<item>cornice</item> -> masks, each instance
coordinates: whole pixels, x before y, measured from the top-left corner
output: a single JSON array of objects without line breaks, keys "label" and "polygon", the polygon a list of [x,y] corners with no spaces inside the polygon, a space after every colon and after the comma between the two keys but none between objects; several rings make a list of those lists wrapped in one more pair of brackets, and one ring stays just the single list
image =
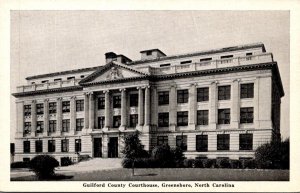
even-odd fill
[{"label": "cornice", "polygon": [[70,87],[56,88],[43,90],[33,91],[25,92],[13,93],[12,95],[16,97],[22,97],[27,96],[38,95],[52,93],[64,92],[75,91],[81,90],[84,88],[81,86],[74,86]]}]

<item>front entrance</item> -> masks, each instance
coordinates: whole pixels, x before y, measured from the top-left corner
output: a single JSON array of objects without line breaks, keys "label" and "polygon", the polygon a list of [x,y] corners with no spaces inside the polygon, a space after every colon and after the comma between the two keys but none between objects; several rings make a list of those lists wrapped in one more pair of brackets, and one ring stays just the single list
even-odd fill
[{"label": "front entrance", "polygon": [[111,137],[109,138],[108,147],[108,156],[109,158],[113,158],[118,157],[118,137]]},{"label": "front entrance", "polygon": [[94,138],[93,144],[94,150],[94,157],[102,157],[102,138]]}]

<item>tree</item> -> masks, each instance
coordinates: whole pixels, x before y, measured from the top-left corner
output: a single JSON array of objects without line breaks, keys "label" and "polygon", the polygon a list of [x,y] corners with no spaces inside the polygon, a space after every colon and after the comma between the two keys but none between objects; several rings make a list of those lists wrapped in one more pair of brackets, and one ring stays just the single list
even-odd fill
[{"label": "tree", "polygon": [[59,162],[54,158],[52,156],[46,155],[39,155],[35,157],[29,162],[29,168],[33,170],[38,178],[41,180],[45,179],[49,179],[54,176],[54,168],[59,166]]},{"label": "tree", "polygon": [[273,142],[261,145],[262,146],[258,147],[255,153],[255,157],[256,163],[257,163],[259,168],[272,169],[289,169],[289,139],[286,140],[282,142]]},{"label": "tree", "polygon": [[137,131],[132,134],[125,137],[125,146],[123,151],[121,152],[125,154],[125,158],[133,160],[132,161],[132,175],[134,175],[134,165],[135,159],[149,157],[148,152],[144,150],[143,146],[140,141],[139,136],[140,135],[139,131]]}]

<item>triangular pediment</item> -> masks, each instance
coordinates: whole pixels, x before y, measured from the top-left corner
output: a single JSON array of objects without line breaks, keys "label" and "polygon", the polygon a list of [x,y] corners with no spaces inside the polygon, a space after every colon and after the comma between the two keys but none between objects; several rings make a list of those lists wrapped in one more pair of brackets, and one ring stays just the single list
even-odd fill
[{"label": "triangular pediment", "polygon": [[124,79],[139,77],[147,76],[148,74],[139,71],[135,69],[124,64],[122,64],[115,62],[111,62],[100,68],[90,75],[84,79],[80,81],[80,84],[95,83]]}]

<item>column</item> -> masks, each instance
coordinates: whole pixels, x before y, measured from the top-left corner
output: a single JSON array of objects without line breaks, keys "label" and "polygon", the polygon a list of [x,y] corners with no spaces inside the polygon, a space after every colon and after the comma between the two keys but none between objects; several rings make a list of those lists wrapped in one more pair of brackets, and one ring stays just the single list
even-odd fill
[{"label": "column", "polygon": [[47,134],[47,133],[49,126],[49,102],[48,104],[49,100],[50,99],[45,99],[44,102],[44,126],[43,135],[46,136]]},{"label": "column", "polygon": [[72,96],[71,98],[70,105],[70,132],[71,134],[75,134],[76,132],[76,96]]},{"label": "column", "polygon": [[239,128],[240,106],[240,100],[239,87],[239,83],[240,79],[235,79],[234,81],[233,79],[232,87],[231,91],[232,91],[231,110],[231,128],[233,129],[237,129]]},{"label": "column", "polygon": [[111,123],[110,110],[110,97],[109,90],[105,90],[107,91],[104,91],[105,95],[105,129],[107,129],[112,126],[109,124]]},{"label": "column", "polygon": [[56,134],[57,132],[60,136],[62,124],[62,98],[60,97],[61,98],[57,98],[57,122],[56,127],[57,125],[56,130]]},{"label": "column", "polygon": [[217,85],[218,82],[217,81],[213,81],[210,86],[209,99],[209,104],[210,108],[209,113],[209,125],[211,129],[216,129],[217,119],[217,109],[218,105],[217,104],[218,100]]},{"label": "column", "polygon": [[16,137],[23,137],[24,129],[24,102],[22,101],[20,102],[16,102],[17,104],[16,115],[17,113],[17,124]]},{"label": "column", "polygon": [[259,124],[259,77],[256,77],[254,85],[254,113],[253,111],[254,115],[253,114],[254,121],[254,127],[255,129],[259,129],[260,125]]},{"label": "column", "polygon": [[94,129],[95,125],[95,112],[94,95],[92,91],[89,95],[89,128],[90,130]]},{"label": "column", "polygon": [[85,130],[89,128],[89,97],[88,93],[84,93],[84,128]]},{"label": "column", "polygon": [[169,101],[169,121],[170,129],[171,131],[175,131],[177,122],[176,117],[177,119],[177,102],[176,89],[176,85],[172,85],[170,88]]},{"label": "column", "polygon": [[158,112],[157,107],[158,109],[158,103],[157,88],[153,86],[150,88],[152,88],[151,103],[151,114],[152,112],[151,120],[151,124],[153,127],[157,127],[158,123]]},{"label": "column", "polygon": [[190,85],[189,94],[189,112],[188,116],[189,120],[187,121],[189,121],[189,125],[190,129],[191,129],[195,130],[196,122],[196,118],[197,112],[196,114],[197,108],[197,99],[196,94],[197,96],[196,88],[196,84],[192,84]]},{"label": "column", "polygon": [[138,107],[139,105],[138,110],[138,124],[139,126],[143,126],[144,122],[144,102],[143,89],[140,87],[138,87],[139,92]]},{"label": "column", "polygon": [[126,101],[127,103],[126,93],[126,89],[120,89],[121,93],[121,125],[120,130],[125,130],[125,129],[127,125],[127,108]]},{"label": "column", "polygon": [[35,137],[36,130],[37,126],[37,121],[36,106],[36,100],[33,100],[31,106],[31,136],[34,137]]},{"label": "column", "polygon": [[144,129],[145,132],[149,132],[150,120],[151,116],[150,111],[151,113],[150,108],[151,108],[150,105],[150,86],[146,86],[145,91],[145,116],[144,123],[145,121],[144,126],[145,126]]}]

